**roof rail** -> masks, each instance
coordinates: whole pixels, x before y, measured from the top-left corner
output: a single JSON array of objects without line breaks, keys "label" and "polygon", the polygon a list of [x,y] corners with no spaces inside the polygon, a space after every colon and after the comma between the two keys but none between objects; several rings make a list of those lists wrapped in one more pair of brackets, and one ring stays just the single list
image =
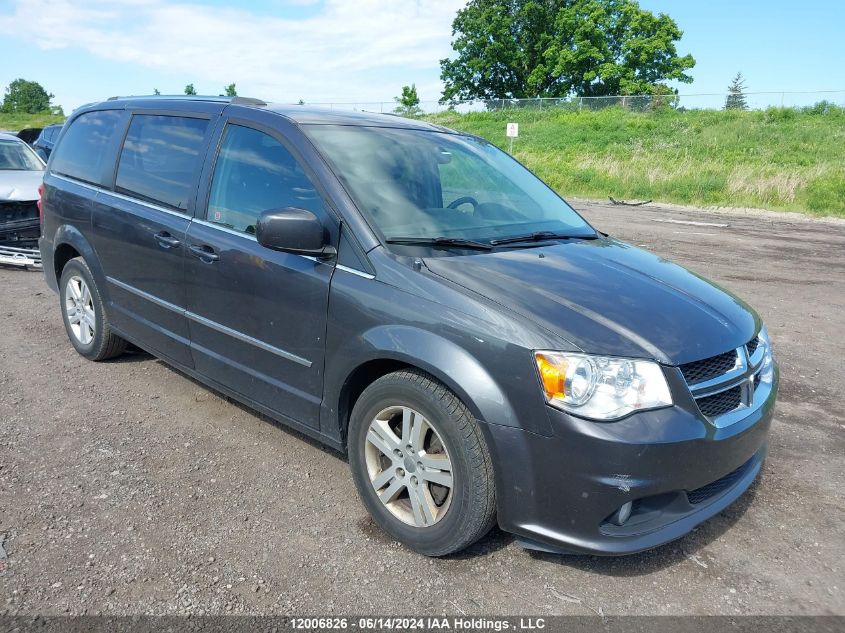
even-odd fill
[{"label": "roof rail", "polygon": [[[193,98],[197,100],[224,100],[226,96],[220,95],[218,96],[210,95],[138,95],[133,97],[117,96],[110,97],[106,100],[111,101],[127,98],[147,98],[152,97],[173,98],[187,100]],[[266,102],[257,98],[236,96],[230,99],[230,103],[234,104],[259,106],[267,106]]]},{"label": "roof rail", "polygon": [[249,97],[236,96],[231,99],[230,103],[234,104],[245,105],[261,106],[265,106],[268,104],[266,102],[260,99]]}]

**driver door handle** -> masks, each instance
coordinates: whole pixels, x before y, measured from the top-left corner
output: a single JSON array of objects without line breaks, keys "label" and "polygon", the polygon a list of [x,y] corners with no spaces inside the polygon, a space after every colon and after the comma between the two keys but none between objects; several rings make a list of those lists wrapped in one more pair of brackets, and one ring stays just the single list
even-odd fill
[{"label": "driver door handle", "polygon": [[211,247],[206,245],[190,245],[188,251],[194,256],[198,258],[205,263],[211,264],[219,260],[219,255],[215,253]]}]

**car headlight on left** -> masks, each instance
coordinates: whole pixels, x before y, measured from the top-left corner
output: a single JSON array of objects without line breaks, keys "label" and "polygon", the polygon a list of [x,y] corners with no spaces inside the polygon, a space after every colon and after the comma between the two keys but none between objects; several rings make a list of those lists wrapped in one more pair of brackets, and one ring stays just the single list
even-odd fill
[{"label": "car headlight on left", "polygon": [[770,339],[766,328],[764,326],[758,334],[758,345],[763,347],[764,354],[762,364],[760,371],[760,379],[762,383],[772,384],[774,377],[774,358]]},{"label": "car headlight on left", "polygon": [[553,406],[589,419],[607,421],[618,419],[636,411],[666,407],[674,403],[662,369],[658,364],[651,361],[548,351],[536,351],[535,358],[542,386],[547,402]]}]

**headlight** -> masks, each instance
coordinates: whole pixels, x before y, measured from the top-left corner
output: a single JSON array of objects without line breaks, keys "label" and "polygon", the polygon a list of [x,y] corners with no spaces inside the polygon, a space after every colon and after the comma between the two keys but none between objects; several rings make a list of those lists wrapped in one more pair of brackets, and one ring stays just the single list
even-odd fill
[{"label": "headlight", "polygon": [[764,347],[764,354],[759,376],[762,383],[772,384],[774,377],[774,364],[773,353],[768,333],[764,326],[758,334],[759,344]]},{"label": "headlight", "polygon": [[673,404],[670,391],[662,370],[658,364],[650,361],[547,351],[537,351],[535,358],[546,399],[549,404],[583,417],[604,421],[617,419],[635,411],[665,407]]}]

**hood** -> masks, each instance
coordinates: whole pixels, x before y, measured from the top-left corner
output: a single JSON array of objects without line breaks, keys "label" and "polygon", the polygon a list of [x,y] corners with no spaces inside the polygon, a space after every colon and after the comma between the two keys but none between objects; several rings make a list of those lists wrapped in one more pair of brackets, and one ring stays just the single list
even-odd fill
[{"label": "hood", "polygon": [[752,338],[759,325],[759,318],[747,304],[727,291],[677,265],[648,252],[610,238],[563,242],[555,245],[462,256],[426,258],[424,263],[433,273],[497,302],[563,338],[587,353],[648,358],[671,364],[679,364],[712,356],[740,346]]},{"label": "hood", "polygon": [[39,199],[38,188],[44,177],[44,171],[20,170],[0,170],[0,202],[7,201],[30,201]]}]

